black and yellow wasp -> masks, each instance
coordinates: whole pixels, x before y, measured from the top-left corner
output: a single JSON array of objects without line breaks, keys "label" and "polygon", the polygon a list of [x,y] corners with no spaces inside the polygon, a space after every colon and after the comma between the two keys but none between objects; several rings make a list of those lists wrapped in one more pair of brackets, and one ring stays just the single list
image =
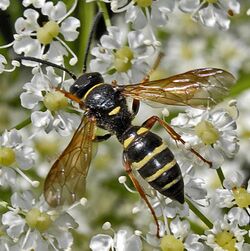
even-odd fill
[{"label": "black and yellow wasp", "polygon": [[[173,139],[185,144],[184,140],[164,121],[155,115],[148,119],[140,126],[136,126],[131,123],[139,109],[139,101],[151,101],[167,105],[188,106],[202,108],[214,105],[228,94],[228,90],[235,82],[235,78],[228,72],[221,69],[211,68],[202,68],[193,70],[167,78],[154,81],[145,80],[140,83],[123,85],[105,83],[101,74],[97,72],[85,73],[77,78],[71,72],[70,75],[76,80],[68,92],[61,90],[68,98],[79,103],[81,109],[85,111],[81,122],[69,144],[53,165],[45,180],[44,193],[46,201],[52,206],[57,206],[66,203],[72,203],[84,196],[86,180],[91,161],[93,141],[100,141],[108,139],[111,135],[115,135],[123,147],[123,161],[125,169],[139,193],[148,206],[156,222],[159,236],[159,225],[154,210],[150,204],[140,184],[131,170],[136,170],[152,187],[162,194],[174,200],[184,203],[184,188],[183,179],[180,168],[171,151],[161,137],[151,131],[152,126],[157,122],[164,127]],[[96,126],[109,132],[102,136],[95,136]],[[20,59],[31,60],[51,65],[63,69],[48,62],[28,57],[23,57]],[[132,110],[128,109],[126,100],[127,96],[133,99]],[[191,148],[191,151],[204,161],[211,165],[211,163]]]}]

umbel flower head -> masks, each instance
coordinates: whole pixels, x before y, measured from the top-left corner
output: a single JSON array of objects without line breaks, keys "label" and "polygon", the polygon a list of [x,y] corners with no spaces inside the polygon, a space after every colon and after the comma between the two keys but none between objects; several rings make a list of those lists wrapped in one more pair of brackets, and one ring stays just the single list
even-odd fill
[{"label": "umbel flower head", "polygon": [[201,1],[197,0],[179,0],[179,7],[182,11],[186,12],[191,13],[194,19],[200,21],[206,26],[212,27],[216,25],[220,28],[223,29],[228,29],[230,24],[229,16],[233,15],[238,14],[240,10],[240,3],[236,0],[205,0]]},{"label": "umbel flower head", "polygon": [[113,26],[108,28],[108,35],[103,35],[98,46],[93,48],[91,53],[95,57],[90,63],[90,69],[93,71],[97,71],[103,74],[105,80],[109,82],[115,79],[119,83],[135,83],[141,81],[145,76],[149,68],[149,61],[151,56],[153,55],[154,49],[152,45],[148,45],[144,42],[146,41],[145,36],[141,32],[135,31],[131,31],[129,32],[125,29],[120,29],[117,27]]},{"label": "umbel flower head", "polygon": [[[63,64],[63,56],[67,54],[69,50],[73,57],[70,62],[73,66],[77,61],[77,58],[63,40],[69,41],[73,41],[78,37],[78,32],[76,29],[81,25],[78,19],[74,17],[68,17],[75,8],[77,1],[76,0],[71,10],[67,14],[65,5],[61,0],[55,5],[51,2],[38,1],[38,3],[34,4],[36,8],[40,8],[42,14],[47,21],[41,25],[38,24],[39,14],[35,9],[26,9],[24,12],[24,17],[21,17],[16,20],[15,27],[17,33],[15,36],[13,47],[16,53],[19,54],[24,53],[25,56],[30,56],[38,58],[45,58],[49,61],[59,64]],[[33,66],[37,64],[33,62],[24,62],[27,65]],[[46,51],[44,47],[49,44],[49,49]],[[63,39],[59,38],[63,35]],[[28,5],[27,0],[25,5]]]},{"label": "umbel flower head", "polygon": [[21,134],[15,129],[9,131],[5,131],[0,137],[0,186],[5,187],[9,187],[9,186],[18,190],[17,174],[24,176],[23,170],[27,170],[31,168],[34,163],[34,152],[32,148],[24,143]]},{"label": "umbel flower head", "polygon": [[[60,92],[55,89],[62,80],[59,76],[55,74],[54,70],[51,66],[46,68],[47,74],[45,74],[41,71],[36,72],[30,82],[26,83],[23,87],[24,91],[20,96],[22,106],[26,108],[34,110],[31,115],[31,120],[33,124],[37,127],[44,129],[47,133],[54,129],[62,135],[66,136],[70,134],[76,128],[80,121],[80,117],[75,114],[70,113],[63,110],[68,106],[68,101],[66,97]],[[47,109],[46,111],[38,111],[39,106],[42,102]]]},{"label": "umbel flower head", "polygon": [[11,205],[6,207],[10,210],[2,215],[2,224],[6,229],[6,233],[12,240],[12,244],[9,248],[15,250],[34,250],[38,251],[49,250],[53,248],[56,250],[65,250],[71,247],[73,240],[72,234],[68,231],[79,226],[67,212],[51,211],[46,207],[44,200],[36,201],[31,192],[26,190],[23,194],[14,193],[11,197]]},{"label": "umbel flower head", "polygon": [[182,131],[182,135],[183,139],[191,145],[195,149],[202,154],[204,158],[209,160],[213,163],[213,167],[219,167],[224,162],[224,158],[227,157],[232,158],[238,151],[239,147],[237,135],[236,130],[236,122],[230,114],[224,109],[220,109],[208,110],[204,111],[195,109],[190,109],[185,113],[181,113],[175,118],[171,122],[171,124]]}]

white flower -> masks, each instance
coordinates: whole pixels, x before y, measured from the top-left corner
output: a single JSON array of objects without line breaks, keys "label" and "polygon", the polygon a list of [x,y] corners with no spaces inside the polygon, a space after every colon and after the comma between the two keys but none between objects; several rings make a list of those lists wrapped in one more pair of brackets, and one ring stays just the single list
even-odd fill
[{"label": "white flower", "polygon": [[34,163],[34,153],[32,148],[24,144],[21,134],[15,129],[9,131],[5,131],[0,138],[0,177],[0,186],[10,186],[13,188],[17,189],[18,186],[16,180],[16,173],[20,173],[23,174],[21,170],[27,170],[31,168]]},{"label": "white flower", "polygon": [[109,251],[110,249],[113,245],[113,240],[111,236],[103,234],[99,234],[94,236],[93,236],[90,242],[90,249],[93,251]]},{"label": "white flower", "polygon": [[[231,208],[229,212],[228,213],[228,218],[231,222],[235,220],[239,223],[240,226],[244,226],[249,224],[250,220],[250,215],[249,217],[250,209],[249,211],[250,199],[250,179],[248,182],[248,187],[246,188],[242,187],[244,180],[243,176],[238,173],[232,173],[234,174],[230,176],[224,180],[223,184],[225,188],[226,189],[217,189],[215,195],[215,201],[217,206],[221,208],[228,207],[226,208]],[[235,206],[237,207],[232,207]]]},{"label": "white flower", "polygon": [[97,58],[91,60],[90,65],[91,71],[95,71],[99,72],[104,75],[105,80],[110,81],[115,80],[119,83],[123,83],[138,82],[142,80],[145,76],[149,68],[148,62],[152,56],[153,50],[152,46],[145,45],[145,38],[143,34],[139,32],[135,31],[128,32],[124,30],[114,26],[108,28],[108,35],[103,35],[101,39],[101,44],[97,47],[93,48],[91,54]]},{"label": "white flower", "polygon": [[9,7],[10,3],[10,1],[8,0],[1,0],[0,3],[0,9],[4,11],[5,10]]},{"label": "white flower", "polygon": [[9,206],[10,211],[3,214],[2,219],[2,223],[6,228],[6,232],[11,239],[16,243],[15,246],[20,247],[24,250],[50,250],[52,247],[64,250],[71,247],[73,242],[73,238],[69,230],[78,226],[72,217],[67,212],[50,211],[43,205],[47,205],[42,201],[36,202],[30,191],[26,191],[21,195],[14,193],[11,197],[11,202],[12,206]]},{"label": "white flower", "polygon": [[7,65],[7,61],[6,58],[2,55],[0,53],[0,75],[3,71],[4,73],[5,65],[6,63]]},{"label": "white flower", "polygon": [[236,0],[220,0],[212,1],[202,0],[204,1],[196,0],[179,0],[179,7],[182,11],[190,13],[193,13],[193,17],[195,20],[199,20],[206,26],[212,27],[216,25],[220,28],[223,29],[228,29],[230,24],[230,21],[227,16],[237,14],[240,12],[240,3]]},{"label": "white flower", "polygon": [[[36,127],[43,128],[47,133],[54,129],[62,135],[65,136],[69,135],[76,128],[80,121],[80,117],[75,114],[70,113],[62,110],[68,105],[68,101],[66,97],[60,92],[55,90],[55,89],[61,81],[61,78],[55,74],[53,67],[46,67],[47,72],[46,76],[42,71],[35,73],[31,81],[24,85],[25,92],[23,92],[20,96],[22,106],[29,109],[35,109],[31,115],[31,121]],[[42,102],[48,110],[44,111],[36,111],[39,107],[40,102]]]},{"label": "white flower", "polygon": [[242,40],[244,39],[239,39],[239,36],[234,34],[235,33],[227,33],[223,34],[223,40],[221,36],[216,36],[213,42],[213,51],[212,49],[209,59],[210,57],[210,65],[224,69],[228,69],[230,72],[235,73],[239,73],[237,72],[243,68],[241,67],[245,65],[243,64],[248,61],[247,53],[249,50],[249,46]]},{"label": "white flower", "polygon": [[203,250],[203,244],[197,240],[201,239],[200,238],[200,236],[192,233],[191,231],[189,222],[186,220],[180,220],[179,216],[178,218],[177,216],[175,219],[171,221],[170,226],[171,232],[175,237],[176,238],[182,240],[186,249],[192,251],[198,250],[201,251]]},{"label": "white flower", "polygon": [[177,131],[180,129],[183,138],[189,145],[203,156],[207,160],[212,162],[213,167],[217,167],[221,166],[224,161],[225,156],[232,158],[237,153],[239,148],[237,135],[236,132],[236,122],[226,110],[221,108],[219,109],[208,110],[204,111],[190,108],[186,113],[181,113],[175,118],[171,122]]},{"label": "white flower", "polygon": [[207,66],[208,64],[207,60],[208,56],[206,55],[207,47],[207,41],[201,37],[193,39],[186,39],[182,36],[171,36],[165,49],[165,53],[166,57],[164,57],[161,63],[167,71],[175,74],[186,71],[191,69],[200,68]]},{"label": "white flower", "polygon": [[107,0],[103,2],[110,2],[112,11],[117,13],[121,12],[126,11],[126,15],[125,17],[127,22],[132,22],[134,30],[141,29],[148,25],[150,26],[153,25],[157,27],[165,26],[167,22],[168,18],[168,14],[173,11],[175,4],[175,0],[166,1],[162,0],[135,1],[121,0]]},{"label": "white flower", "polygon": [[16,67],[20,66],[20,63],[15,60],[11,60],[13,61],[11,63],[13,67],[8,69],[9,68],[6,68],[7,61],[5,57],[1,54],[0,55],[0,74],[4,72],[11,72],[15,70],[16,68]]},{"label": "white flower", "polygon": [[174,218],[169,225],[165,227],[165,229],[169,229],[162,237],[160,241],[160,244],[156,242],[155,243],[147,237],[147,241],[151,241],[148,243],[154,246],[160,246],[162,251],[163,250],[185,250],[183,249],[190,251],[202,251],[204,246],[200,241],[199,243],[200,236],[192,233],[191,231],[189,222],[186,220],[182,220],[178,217]]},{"label": "white flower", "polygon": [[[73,41],[77,38],[78,34],[76,30],[80,25],[79,20],[73,17],[68,17],[76,6],[77,0],[76,0],[71,10],[66,14],[66,7],[64,3],[60,1],[54,6],[52,2],[43,3],[42,1],[25,1],[25,6],[26,6],[32,3],[35,7],[40,8],[42,13],[48,20],[43,26],[40,26],[38,22],[39,14],[36,10],[30,9],[26,9],[24,12],[24,17],[17,18],[15,25],[16,33],[13,47],[16,53],[19,54],[24,53],[25,56],[29,56],[46,59],[51,62],[59,64],[63,64],[63,56],[67,54],[67,50],[71,53],[73,57],[69,63],[74,64],[78,61],[75,55],[60,37],[61,34],[66,41]],[[25,64],[29,66],[37,65],[37,63],[25,61]],[[49,45],[48,51],[45,51],[45,45]]]},{"label": "white flower", "polygon": [[108,251],[111,249],[117,251],[128,251],[132,250],[134,251],[138,251],[142,250],[142,244],[140,239],[138,236],[134,235],[129,236],[127,230],[120,230],[116,233],[115,233],[113,239],[112,237],[108,235],[100,234],[93,236],[90,242],[90,249],[93,251]]},{"label": "white flower", "polygon": [[204,187],[205,183],[203,179],[201,178],[197,178],[189,176],[191,175],[186,175],[184,179],[185,183],[185,190],[184,188],[185,193],[188,197],[192,198],[193,201],[198,200],[198,201],[203,200],[207,200],[206,198],[207,194],[207,190]]},{"label": "white flower", "polygon": [[213,224],[213,228],[205,231],[205,235],[201,237],[205,240],[205,241],[207,245],[215,250],[223,250],[227,249],[229,250],[231,249],[234,250],[236,249],[241,251],[244,245],[244,237],[247,233],[247,231],[243,230],[238,227],[237,221],[230,222],[227,218],[227,214],[226,216],[225,214],[224,219],[220,219],[216,220]]},{"label": "white flower", "polygon": [[164,1],[166,0],[156,0],[154,1],[141,1],[141,4],[138,0],[136,5],[129,4],[126,11],[126,21],[128,22],[132,22],[134,30],[135,29],[140,29],[144,28],[147,24],[159,27],[165,26],[167,23],[168,18],[167,15],[174,10],[175,2],[174,0]]},{"label": "white flower", "polygon": [[29,7],[27,6],[32,5],[36,8],[43,8],[41,7],[45,4],[45,0],[23,0],[22,4],[24,5],[22,6]]}]

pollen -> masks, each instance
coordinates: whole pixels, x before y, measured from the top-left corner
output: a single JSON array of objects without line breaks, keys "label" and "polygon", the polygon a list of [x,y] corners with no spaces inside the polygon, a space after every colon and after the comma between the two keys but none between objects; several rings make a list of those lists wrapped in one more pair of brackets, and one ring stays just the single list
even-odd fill
[{"label": "pollen", "polygon": [[181,240],[177,239],[172,235],[165,235],[161,240],[160,246],[162,251],[184,251],[184,246]]},{"label": "pollen", "polygon": [[152,0],[136,0],[136,2],[138,6],[143,8],[150,7],[152,4]]},{"label": "pollen", "polygon": [[52,41],[59,33],[60,28],[58,24],[54,21],[48,21],[43,27],[39,27],[37,31],[37,38],[39,42],[45,45],[48,44],[50,44]]},{"label": "pollen", "polygon": [[231,251],[235,251],[236,250],[235,246],[236,242],[236,239],[234,235],[228,231],[224,230],[224,231],[218,233],[215,237],[215,242],[221,247],[225,250]]},{"label": "pollen", "polygon": [[29,227],[37,229],[39,232],[43,232],[47,230],[51,225],[52,221],[50,217],[47,213],[43,212],[42,212],[37,208],[32,208],[31,210],[27,212],[26,217],[25,215],[26,222]]},{"label": "pollen", "polygon": [[250,206],[250,194],[245,188],[241,187],[239,188],[234,188],[233,190],[233,194],[235,199],[235,203],[241,208],[246,208]]},{"label": "pollen", "polygon": [[198,136],[205,145],[213,145],[219,138],[219,132],[213,125],[213,124],[208,121],[205,120],[198,123],[195,128],[195,132],[197,136]]},{"label": "pollen", "polygon": [[15,162],[16,156],[15,158],[15,153],[13,149],[8,147],[0,147],[0,165],[7,166],[9,166]]},{"label": "pollen", "polygon": [[44,104],[48,110],[49,109],[51,111],[56,111],[64,108],[67,107],[68,103],[68,101],[66,97],[65,97],[63,93],[56,91],[52,92],[48,92],[44,97]]},{"label": "pollen", "polygon": [[213,4],[219,1],[217,0],[207,0],[208,3]]},{"label": "pollen", "polygon": [[132,64],[131,62],[133,58],[134,57],[133,52],[129,47],[125,46],[117,50],[114,55],[115,55],[114,65],[118,73],[119,72],[126,72],[131,68]]}]

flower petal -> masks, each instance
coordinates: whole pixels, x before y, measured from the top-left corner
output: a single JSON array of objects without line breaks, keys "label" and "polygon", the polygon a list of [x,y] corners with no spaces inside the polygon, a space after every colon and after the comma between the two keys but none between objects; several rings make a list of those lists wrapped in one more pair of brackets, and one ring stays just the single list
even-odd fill
[{"label": "flower petal", "polygon": [[89,246],[92,251],[109,251],[113,245],[113,240],[110,236],[102,234],[99,234],[91,238],[90,244]]},{"label": "flower petal", "polygon": [[42,13],[45,15],[49,16],[50,19],[56,21],[60,19],[61,18],[66,15],[66,8],[65,4],[61,1],[59,1],[54,7],[53,2],[46,2],[42,8]]},{"label": "flower petal", "polygon": [[60,31],[63,35],[66,41],[74,41],[78,36],[79,32],[75,30],[79,27],[80,27],[80,21],[76,18],[72,17],[68,17],[68,18],[64,20],[61,24]]}]

